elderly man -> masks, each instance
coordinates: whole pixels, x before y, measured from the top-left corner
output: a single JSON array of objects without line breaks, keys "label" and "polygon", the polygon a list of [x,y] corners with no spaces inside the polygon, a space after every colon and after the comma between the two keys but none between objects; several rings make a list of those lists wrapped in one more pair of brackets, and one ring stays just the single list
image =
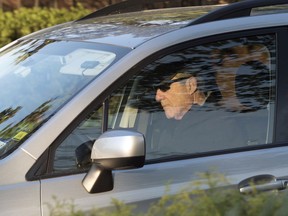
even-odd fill
[{"label": "elderly man", "polygon": [[[217,92],[218,88],[216,84],[210,83],[203,84],[205,80],[201,77],[197,77],[187,73],[179,72],[155,86],[156,90],[155,100],[160,102],[165,114],[166,119],[159,126],[161,132],[158,138],[158,150],[159,154],[167,155],[189,154],[194,153],[207,152],[221,149],[238,147],[244,144],[240,133],[234,133],[238,131],[234,119],[230,118],[230,113],[220,107],[219,102],[222,96]],[[211,90],[213,91],[205,91],[205,88]]]},{"label": "elderly man", "polygon": [[197,87],[197,79],[189,74],[182,73],[178,73],[170,79],[172,80],[164,81],[157,86],[156,97],[156,101],[160,102],[165,112],[167,118],[169,119],[173,118],[177,120],[181,120],[186,113],[191,109],[193,105],[198,105],[202,106],[205,102],[208,97],[209,97],[210,93],[206,94],[200,91]]}]

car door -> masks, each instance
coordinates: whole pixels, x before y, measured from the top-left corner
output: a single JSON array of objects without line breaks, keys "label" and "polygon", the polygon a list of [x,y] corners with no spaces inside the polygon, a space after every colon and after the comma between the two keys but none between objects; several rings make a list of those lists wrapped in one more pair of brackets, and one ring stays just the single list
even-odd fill
[{"label": "car door", "polygon": [[[41,198],[44,215],[48,215],[49,210],[59,202],[70,200],[76,207],[85,211],[94,208],[106,207],[112,204],[112,198],[117,199],[129,204],[135,204],[141,209],[147,208],[148,204],[156,200],[167,192],[167,185],[169,185],[169,193],[175,193],[195,181],[204,180],[198,173],[215,172],[224,174],[229,181],[229,185],[236,185],[243,179],[262,174],[268,174],[284,178],[287,174],[286,160],[288,149],[284,144],[287,136],[281,127],[286,118],[285,103],[282,98],[287,98],[283,83],[286,78],[281,72],[284,66],[282,56],[287,49],[282,44],[287,33],[284,29],[258,29],[257,31],[237,32],[180,44],[161,51],[137,65],[127,72],[127,76],[110,88],[110,93],[87,108],[63,133],[40,158],[30,173],[31,179],[36,176],[41,179]],[[114,188],[110,191],[91,194],[86,191],[81,183],[91,165],[90,157],[91,147],[100,134],[108,130],[136,130],[144,135],[146,142],[146,165],[141,169],[113,171]],[[204,103],[193,103],[182,119],[175,119],[165,112],[165,104],[156,95],[160,90],[167,93],[172,89],[171,85],[185,85],[188,78],[175,81],[179,73],[188,74],[197,80],[197,89],[193,92],[204,93]],[[175,99],[183,94],[179,93],[170,100]],[[278,103],[279,95],[281,103],[279,108]],[[279,83],[276,78],[282,78]]]}]

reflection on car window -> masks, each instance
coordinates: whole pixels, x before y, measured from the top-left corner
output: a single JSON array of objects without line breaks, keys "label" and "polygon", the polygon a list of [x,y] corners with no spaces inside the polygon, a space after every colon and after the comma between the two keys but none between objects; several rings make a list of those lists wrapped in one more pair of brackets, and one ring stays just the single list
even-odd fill
[{"label": "reflection on car window", "polygon": [[231,149],[236,149],[249,146],[272,143],[273,111],[275,103],[275,37],[271,35],[262,35],[260,36],[239,38],[211,43],[192,47],[188,49],[173,53],[159,59],[142,69],[139,74],[129,81],[135,85],[130,94],[129,99],[124,110],[127,124],[119,125],[125,128],[129,128],[142,132],[145,136],[147,144],[147,159],[155,159],[163,157],[173,157],[178,155],[203,153]]},{"label": "reflection on car window", "polygon": [[[173,157],[181,155],[205,153],[272,143],[273,113],[275,102],[275,57],[276,49],[274,35],[261,35],[220,41],[191,47],[165,56],[147,65],[112,94],[109,100],[108,129],[125,129],[138,131],[144,134],[146,142],[146,160]],[[101,133],[101,121],[104,109],[100,108],[93,112],[77,127],[57,149],[54,164],[54,171],[58,172],[80,168],[87,168],[90,163],[90,154],[93,143]]]},{"label": "reflection on car window", "polygon": [[0,107],[0,158],[8,154],[31,135],[42,123],[46,121],[60,108],[92,80],[110,65],[115,59],[120,57],[110,50],[106,50],[98,45],[92,45],[88,43],[78,42],[66,42],[50,40],[30,40],[17,43],[0,53],[0,62],[2,69],[0,73],[0,82],[2,87],[0,93],[1,100]]}]

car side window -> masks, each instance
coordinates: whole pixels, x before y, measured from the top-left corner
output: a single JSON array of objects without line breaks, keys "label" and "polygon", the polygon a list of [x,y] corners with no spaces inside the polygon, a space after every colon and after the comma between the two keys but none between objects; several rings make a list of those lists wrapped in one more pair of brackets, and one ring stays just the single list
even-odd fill
[{"label": "car side window", "polygon": [[[273,135],[272,131],[274,118],[273,111],[275,104],[275,63],[276,43],[275,35],[262,35],[236,38],[192,46],[163,56],[136,71],[137,73],[111,95],[109,101],[108,130],[119,129],[135,130],[144,134],[146,142],[146,160],[174,157],[197,154],[210,153],[264,144],[271,144]],[[89,163],[90,156],[89,152],[93,143],[101,133],[103,110],[101,106],[88,116],[66,139],[57,149],[54,160],[54,172],[76,169]]]},{"label": "car side window", "polygon": [[272,143],[275,99],[275,56],[276,50],[274,34],[254,36],[237,38],[199,45],[169,54],[146,66],[139,74],[133,78],[137,85],[134,91],[134,97],[139,101],[132,104],[137,104],[139,121],[134,123],[142,130],[136,129],[145,134],[147,145],[147,151],[146,160],[187,155],[210,153]]}]

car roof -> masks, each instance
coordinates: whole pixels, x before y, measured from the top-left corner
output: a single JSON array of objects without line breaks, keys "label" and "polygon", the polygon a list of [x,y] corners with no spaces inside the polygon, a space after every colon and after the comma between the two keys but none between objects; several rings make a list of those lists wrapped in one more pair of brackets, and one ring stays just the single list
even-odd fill
[{"label": "car roof", "polygon": [[205,6],[178,8],[163,9],[147,10],[107,16],[96,17],[63,24],[44,30],[38,32],[38,33],[30,35],[30,37],[40,39],[70,40],[79,41],[96,42],[133,48],[152,38],[183,27],[187,25],[192,20],[217,8],[221,7],[223,5],[217,5],[215,6]]},{"label": "car roof", "polygon": [[[134,12],[127,6],[129,2],[135,5],[139,1],[133,0],[126,1],[103,9],[90,14],[78,20],[53,27],[40,31],[25,38],[65,40],[95,42],[132,48],[134,48],[153,38],[175,30],[189,26],[211,22],[219,20],[251,16],[270,13],[266,8],[272,6],[272,13],[284,12],[278,6],[284,4],[288,4],[288,0],[248,0],[235,3],[227,6],[223,5],[194,6],[192,7],[176,7],[160,9],[147,9],[147,2],[151,2],[151,0],[143,0],[139,2],[145,3],[143,8],[138,5],[138,9]],[[152,1],[160,2],[165,0],[154,0]],[[287,13],[287,6],[284,13]]]}]

